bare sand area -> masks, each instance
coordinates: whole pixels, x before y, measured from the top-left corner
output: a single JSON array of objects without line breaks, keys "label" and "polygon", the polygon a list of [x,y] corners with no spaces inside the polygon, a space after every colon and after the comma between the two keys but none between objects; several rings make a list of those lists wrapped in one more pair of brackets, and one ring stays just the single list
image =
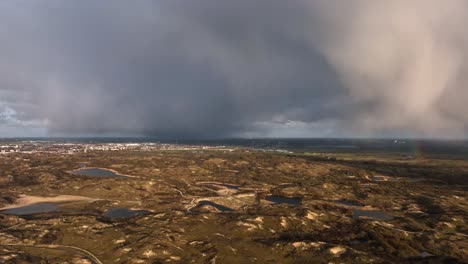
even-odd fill
[{"label": "bare sand area", "polygon": [[15,202],[14,204],[9,205],[2,208],[0,208],[0,210],[4,210],[9,209],[25,206],[38,203],[61,203],[74,202],[85,201],[90,202],[98,200],[98,199],[91,198],[83,196],[63,195],[54,196],[50,197],[45,197],[25,195],[21,195]]}]

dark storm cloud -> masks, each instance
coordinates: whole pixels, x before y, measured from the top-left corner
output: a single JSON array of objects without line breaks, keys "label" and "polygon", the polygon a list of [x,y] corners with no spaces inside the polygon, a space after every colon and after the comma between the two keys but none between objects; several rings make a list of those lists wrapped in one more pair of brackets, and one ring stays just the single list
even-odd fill
[{"label": "dark storm cloud", "polygon": [[[348,135],[342,129],[351,129],[350,135],[386,130],[412,130],[417,134],[427,130],[436,135],[446,128],[455,133],[464,133],[467,120],[464,104],[457,101],[460,94],[460,88],[429,87],[429,95],[421,99],[416,95],[424,92],[424,83],[412,80],[419,88],[406,92],[409,86],[405,84],[395,92],[409,94],[410,102],[389,94],[390,83],[398,83],[381,73],[386,69],[395,72],[406,67],[407,62],[389,62],[379,57],[374,61],[365,57],[364,49],[374,52],[375,47],[362,44],[352,37],[376,33],[367,29],[367,24],[380,18],[371,18],[351,28],[350,23],[367,12],[382,12],[390,7],[373,5],[370,1],[358,0],[346,5],[331,1],[234,0],[170,1],[62,1],[46,0],[41,1],[1,1],[0,6],[0,103],[14,110],[16,120],[44,125],[51,134],[83,134],[148,135],[164,137],[206,137],[248,135],[262,136],[267,135],[333,136]],[[465,84],[452,75],[451,52],[445,52],[439,80],[452,79]],[[414,103],[415,107],[403,107],[402,122],[395,121],[395,114],[388,109],[402,105]],[[436,117],[437,126],[429,127],[428,122],[414,123],[423,113]],[[415,32],[423,32],[419,24],[409,21]],[[464,5],[454,0],[447,12]],[[401,7],[397,3],[391,6],[397,14]],[[455,31],[447,37],[466,35]],[[379,63],[376,71],[369,63]],[[381,28],[393,27],[382,22]],[[401,51],[409,49],[401,43]],[[363,76],[373,82],[363,82]],[[353,53],[363,57],[354,58]],[[388,20],[397,19],[389,15]]]}]

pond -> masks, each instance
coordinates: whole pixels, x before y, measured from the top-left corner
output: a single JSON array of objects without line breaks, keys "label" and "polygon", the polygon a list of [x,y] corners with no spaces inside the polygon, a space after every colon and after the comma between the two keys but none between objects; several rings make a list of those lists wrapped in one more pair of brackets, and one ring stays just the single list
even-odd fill
[{"label": "pond", "polygon": [[276,204],[284,204],[297,205],[301,205],[302,201],[302,198],[293,197],[289,197],[273,195],[268,195],[270,196],[266,196],[265,200],[272,202]]},{"label": "pond", "polygon": [[222,212],[234,211],[233,210],[233,209],[224,206],[213,202],[211,201],[203,200],[198,202],[198,206],[202,206],[206,205],[211,206],[217,209]]},{"label": "pond", "polygon": [[45,213],[53,212],[58,211],[58,209],[57,204],[44,202],[45,203],[37,203],[25,206],[7,209],[0,212],[0,213],[4,214],[15,215],[27,215]]},{"label": "pond", "polygon": [[361,217],[367,217],[372,219],[385,221],[394,219],[394,217],[390,215],[383,211],[377,210],[366,210],[356,209],[352,209],[353,217],[354,219],[358,219]]},{"label": "pond", "polygon": [[112,178],[125,178],[127,177],[116,173],[113,171],[105,169],[97,168],[83,168],[73,171],[72,174],[76,175],[93,177]]},{"label": "pond", "polygon": [[133,210],[125,208],[114,208],[108,210],[104,213],[104,217],[115,219],[116,218],[131,218],[137,216],[145,215],[150,213],[149,211],[145,210]]}]

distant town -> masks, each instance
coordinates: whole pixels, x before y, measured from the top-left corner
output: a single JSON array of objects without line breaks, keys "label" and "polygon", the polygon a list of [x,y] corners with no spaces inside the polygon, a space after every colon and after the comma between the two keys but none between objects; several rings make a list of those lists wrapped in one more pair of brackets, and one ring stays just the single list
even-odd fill
[{"label": "distant town", "polygon": [[0,154],[19,153],[59,153],[64,154],[85,153],[89,151],[122,151],[126,150],[135,151],[171,150],[175,151],[188,150],[186,151],[209,150],[224,150],[228,151],[233,149],[225,146],[192,145],[157,143],[89,143],[85,144],[81,143],[59,143],[43,141],[43,142],[26,141],[22,142],[6,143],[0,145]]}]

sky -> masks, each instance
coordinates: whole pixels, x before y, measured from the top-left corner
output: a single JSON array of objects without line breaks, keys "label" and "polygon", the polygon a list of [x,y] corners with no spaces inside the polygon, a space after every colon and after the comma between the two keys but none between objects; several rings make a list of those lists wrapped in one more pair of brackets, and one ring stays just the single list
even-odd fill
[{"label": "sky", "polygon": [[398,0],[386,1],[364,0],[202,0],[196,1],[176,0],[102,1],[88,0],[72,1],[50,0],[35,1],[19,0],[1,0],[0,8],[0,137],[67,136],[147,136],[165,138],[280,137],[381,137],[468,138],[468,30],[468,0]]}]

